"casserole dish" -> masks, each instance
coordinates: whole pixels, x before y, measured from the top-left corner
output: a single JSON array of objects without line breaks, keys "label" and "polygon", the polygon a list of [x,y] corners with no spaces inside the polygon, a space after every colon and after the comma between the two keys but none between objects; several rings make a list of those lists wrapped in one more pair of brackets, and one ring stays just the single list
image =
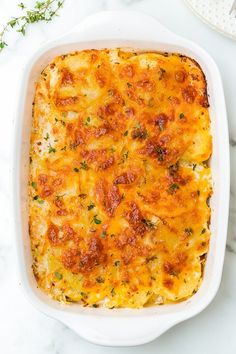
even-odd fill
[{"label": "casserole dish", "polygon": [[[74,330],[82,337],[96,344],[119,346],[143,344],[152,340],[174,325],[197,314],[207,306],[213,298],[220,284],[225,248],[227,229],[229,197],[229,155],[227,122],[223,90],[219,72],[212,58],[202,49],[191,42],[177,36],[166,29],[151,17],[135,12],[102,12],[88,18],[71,32],[53,42],[48,43],[35,54],[28,64],[23,75],[17,110],[15,157],[13,172],[14,180],[14,195],[16,195],[15,211],[16,239],[22,285],[30,299],[38,309],[50,316],[59,320]],[[210,162],[213,180],[213,196],[211,200],[212,215],[211,220],[211,241],[202,284],[198,292],[189,299],[178,304],[144,308],[136,310],[126,309],[84,308],[77,304],[63,305],[52,300],[39,290],[31,268],[32,260],[28,230],[28,180],[29,152],[33,97],[35,92],[34,85],[41,71],[55,56],[71,52],[75,50],[109,48],[113,47],[134,48],[139,51],[148,50],[183,54],[196,60],[202,68],[207,80],[210,106],[211,128],[213,139],[213,154]]]}]

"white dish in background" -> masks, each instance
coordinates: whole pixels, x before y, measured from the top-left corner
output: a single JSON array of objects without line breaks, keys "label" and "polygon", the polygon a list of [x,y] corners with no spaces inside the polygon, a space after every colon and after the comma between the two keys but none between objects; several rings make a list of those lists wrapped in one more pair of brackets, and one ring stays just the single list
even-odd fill
[{"label": "white dish in background", "polygon": [[[169,31],[153,18],[137,12],[128,11],[122,12],[102,12],[89,17],[69,33],[62,37],[41,47],[30,60],[23,73],[18,102],[16,122],[15,150],[13,171],[15,219],[15,231],[20,273],[22,286],[33,304],[41,311],[50,316],[59,320],[74,330],[82,337],[96,344],[116,346],[126,346],[144,344],[156,338],[172,326],[195,315],[204,309],[213,299],[218,289],[221,278],[226,242],[229,200],[229,161],[228,132],[224,96],[221,79],[217,66],[210,56],[202,49],[193,43]],[[32,114],[32,105],[35,89],[34,84],[43,68],[57,55],[87,48],[103,48],[130,47],[139,50],[153,50],[165,52],[177,52],[194,58],[201,66],[206,76],[208,88],[210,107],[211,126],[213,138],[213,152],[211,163],[214,187],[214,192],[211,202],[212,213],[210,249],[208,255],[203,282],[198,292],[190,298],[183,302],[171,305],[156,306],[140,309],[122,309],[84,308],[77,304],[69,305],[62,305],[51,299],[38,288],[31,268],[32,260],[28,230],[28,171],[30,134]]]},{"label": "white dish in background", "polygon": [[233,0],[185,0],[186,3],[191,9],[198,17],[212,28],[217,31],[224,35],[236,40],[236,8],[230,13],[231,7],[232,9]]}]

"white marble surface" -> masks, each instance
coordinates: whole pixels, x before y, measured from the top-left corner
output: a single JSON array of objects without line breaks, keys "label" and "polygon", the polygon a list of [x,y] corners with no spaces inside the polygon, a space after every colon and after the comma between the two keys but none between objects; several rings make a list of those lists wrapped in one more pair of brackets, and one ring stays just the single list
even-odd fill
[{"label": "white marble surface", "polygon": [[[98,353],[105,354],[130,353],[134,351],[138,353],[190,354],[231,354],[236,353],[236,185],[235,177],[236,169],[236,68],[235,64],[236,52],[236,43],[211,30],[192,14],[182,0],[67,0],[59,17],[49,24],[37,24],[31,27],[24,39],[18,35],[9,35],[10,46],[0,56],[0,158],[0,294],[0,354],[76,354]],[[13,234],[12,235],[11,188],[9,172],[12,161],[13,125],[13,119],[17,90],[21,69],[32,52],[46,40],[61,34],[72,27],[88,14],[105,9],[124,9],[128,8],[137,9],[153,15],[169,28],[177,33],[193,40],[208,50],[219,66],[223,79],[226,98],[230,131],[231,151],[231,197],[229,229],[225,263],[222,282],[219,292],[210,306],[198,316],[175,327],[150,344],[134,348],[110,348],[95,346],[83,340],[70,330],[58,322],[38,312],[26,299],[19,284]],[[9,16],[15,14],[17,0],[0,0],[0,22],[7,20]]]}]

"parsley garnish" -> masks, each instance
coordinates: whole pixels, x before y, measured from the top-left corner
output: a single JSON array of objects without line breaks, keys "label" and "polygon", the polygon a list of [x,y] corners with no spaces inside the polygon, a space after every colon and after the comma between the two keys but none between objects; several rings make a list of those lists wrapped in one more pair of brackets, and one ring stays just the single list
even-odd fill
[{"label": "parsley garnish", "polygon": [[152,220],[144,219],[142,221],[148,229],[153,229],[157,226],[152,222],[150,221]]},{"label": "parsley garnish", "polygon": [[126,130],[124,134],[124,136],[127,136],[128,134],[128,130]]},{"label": "parsley garnish", "polygon": [[101,224],[101,220],[97,218],[97,215],[94,215],[93,220],[94,223],[97,224]]},{"label": "parsley garnish", "polygon": [[88,126],[91,120],[91,118],[89,117],[87,117],[85,122],[84,125]]},{"label": "parsley garnish", "polygon": [[49,148],[48,152],[51,153],[55,153],[56,151],[56,149],[54,148],[50,145],[49,144]]},{"label": "parsley garnish", "polygon": [[80,162],[80,168],[84,170],[88,170],[88,166],[86,162],[87,161],[82,161],[84,162]]},{"label": "parsley garnish", "polygon": [[87,206],[88,211],[92,210],[95,206],[94,202],[93,204],[92,202],[91,204]]},{"label": "parsley garnish", "polygon": [[180,113],[179,118],[181,119],[185,118],[185,117],[184,113]]},{"label": "parsley garnish", "polygon": [[46,133],[46,137],[45,135],[44,140],[46,140],[46,142],[49,138],[49,133]]},{"label": "parsley garnish", "polygon": [[206,230],[204,227],[201,232],[201,234],[203,234],[207,231]]},{"label": "parsley garnish", "polygon": [[107,232],[105,231],[103,231],[100,236],[103,238],[105,238],[107,234]]},{"label": "parsley garnish", "polygon": [[37,200],[39,204],[43,204],[44,202],[44,200],[40,199]]},{"label": "parsley garnish", "polygon": [[128,82],[127,81],[127,85],[129,88],[132,87],[132,84]]},{"label": "parsley garnish", "polygon": [[114,264],[117,268],[120,264],[120,261],[118,260],[114,262]]},{"label": "parsley garnish", "polygon": [[192,233],[193,235],[193,230],[190,226],[189,228],[185,228],[185,230],[184,230],[187,235],[190,236]]},{"label": "parsley garnish", "polygon": [[124,161],[128,159],[129,151],[125,151],[127,152],[123,153],[122,158],[122,162],[126,162]]},{"label": "parsley garnish", "polygon": [[156,149],[157,157],[158,161],[162,162],[163,160],[164,162],[165,153],[165,149],[161,148],[163,147],[157,146]]},{"label": "parsley garnish", "polygon": [[35,190],[37,187],[37,183],[36,182],[32,182],[31,185]]},{"label": "parsley garnish", "polygon": [[173,194],[179,189],[179,185],[175,183],[171,184],[168,190],[169,194]]},{"label": "parsley garnish", "polygon": [[75,167],[72,169],[76,172],[79,172],[79,169],[76,167]]},{"label": "parsley garnish", "polygon": [[63,278],[63,275],[60,273],[56,271],[54,274],[57,279],[60,280]]}]

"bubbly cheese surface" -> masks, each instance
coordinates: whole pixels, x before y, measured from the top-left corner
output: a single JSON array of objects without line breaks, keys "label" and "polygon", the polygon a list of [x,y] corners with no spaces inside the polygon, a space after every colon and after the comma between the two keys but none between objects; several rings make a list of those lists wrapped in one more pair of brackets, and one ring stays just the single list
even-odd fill
[{"label": "bubbly cheese surface", "polygon": [[184,300],[196,292],[200,285],[210,237],[209,225],[210,215],[208,200],[212,192],[210,169],[207,164],[212,148],[206,82],[202,70],[194,60],[177,54],[151,53],[138,53],[117,49],[87,50],[58,57],[43,70],[37,82],[33,111],[30,158],[29,197],[29,226],[33,258],[33,268],[39,287],[53,298],[62,302],[78,302],[85,306],[128,307],[138,308],[154,304],[162,304]]}]

